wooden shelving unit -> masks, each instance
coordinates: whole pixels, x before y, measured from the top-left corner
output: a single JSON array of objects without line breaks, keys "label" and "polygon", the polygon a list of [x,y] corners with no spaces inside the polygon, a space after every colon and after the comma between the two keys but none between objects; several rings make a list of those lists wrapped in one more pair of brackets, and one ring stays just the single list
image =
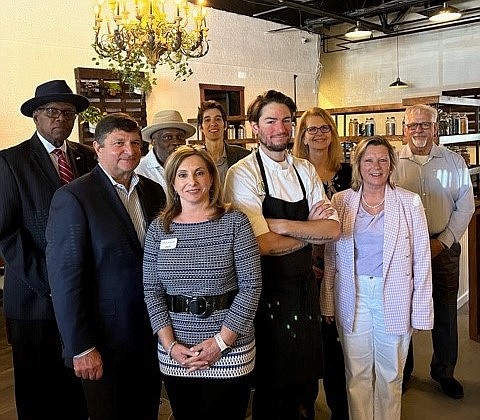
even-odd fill
[{"label": "wooden shelving unit", "polygon": [[[120,82],[119,78],[114,75],[112,71],[107,69],[85,68],[78,67],[74,69],[77,93],[86,96],[89,100],[91,105],[94,105],[106,113],[121,112],[126,113],[135,119],[142,128],[147,125],[147,117],[145,95],[134,93],[130,86]],[[89,144],[93,141],[93,135],[89,130],[87,123],[79,124],[79,142]],[[148,143],[146,147],[148,150]],[[114,87],[118,90],[113,89]]]}]

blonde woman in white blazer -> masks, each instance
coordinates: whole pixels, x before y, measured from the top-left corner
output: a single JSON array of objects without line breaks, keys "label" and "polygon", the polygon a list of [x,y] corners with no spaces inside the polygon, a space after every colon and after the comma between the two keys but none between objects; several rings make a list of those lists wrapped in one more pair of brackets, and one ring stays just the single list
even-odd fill
[{"label": "blonde woman in white blazer", "polygon": [[397,161],[395,150],[384,137],[375,136],[364,139],[357,145],[352,164],[352,188],[335,194],[331,200],[338,213],[342,231],[340,239],[325,246],[325,271],[321,294],[321,307],[325,322],[329,322],[335,318],[344,350],[350,418],[354,420],[391,420],[400,419],[401,413],[402,375],[411,335],[414,330],[428,330],[433,328],[433,310],[431,264],[428,228],[422,203],[418,195],[393,185],[390,178]]}]

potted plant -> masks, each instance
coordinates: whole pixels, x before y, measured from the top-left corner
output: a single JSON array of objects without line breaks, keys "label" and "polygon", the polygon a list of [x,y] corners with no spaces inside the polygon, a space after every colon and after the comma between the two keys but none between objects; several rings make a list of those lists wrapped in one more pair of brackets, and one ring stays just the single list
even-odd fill
[{"label": "potted plant", "polygon": [[96,125],[106,114],[99,108],[91,104],[87,109],[79,113],[79,123],[85,123],[85,122],[89,124],[89,131],[94,134]]}]

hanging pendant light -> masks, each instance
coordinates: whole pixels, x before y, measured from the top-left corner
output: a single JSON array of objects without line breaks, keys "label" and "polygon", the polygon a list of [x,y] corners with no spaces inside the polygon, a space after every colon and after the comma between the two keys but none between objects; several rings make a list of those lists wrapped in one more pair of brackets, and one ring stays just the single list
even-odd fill
[{"label": "hanging pendant light", "polygon": [[395,88],[393,89],[402,88],[407,88],[408,84],[405,82],[401,81],[399,74],[399,55],[398,50],[399,52],[398,41],[398,36],[396,36],[396,51],[397,71],[397,79],[389,85],[389,88]]},{"label": "hanging pendant light", "polygon": [[351,28],[347,31],[344,36],[350,41],[354,41],[366,39],[371,37],[372,35],[372,31],[365,27],[361,25],[359,21],[357,21],[355,26]]},{"label": "hanging pendant light", "polygon": [[444,2],[442,8],[435,14],[433,15],[428,19],[432,22],[438,23],[442,23],[451,21],[459,19],[461,16],[460,10],[452,6],[448,6],[446,2]]}]

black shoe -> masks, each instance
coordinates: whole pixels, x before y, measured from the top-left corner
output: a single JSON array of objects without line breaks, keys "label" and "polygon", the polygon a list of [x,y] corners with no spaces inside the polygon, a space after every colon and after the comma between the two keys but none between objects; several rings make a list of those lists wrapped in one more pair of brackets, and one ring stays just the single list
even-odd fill
[{"label": "black shoe", "polygon": [[460,382],[453,378],[441,378],[432,376],[432,379],[439,383],[444,393],[451,398],[456,399],[460,399],[464,397],[464,392],[463,387]]}]

